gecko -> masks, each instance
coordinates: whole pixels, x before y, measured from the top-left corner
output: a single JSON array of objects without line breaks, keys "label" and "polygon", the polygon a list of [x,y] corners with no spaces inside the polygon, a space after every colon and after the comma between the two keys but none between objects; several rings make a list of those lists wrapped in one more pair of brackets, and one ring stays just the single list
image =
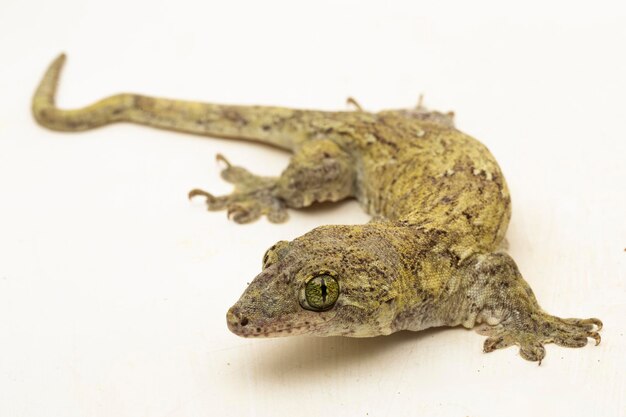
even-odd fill
[{"label": "gecko", "polygon": [[366,224],[320,226],[291,241],[280,240],[268,249],[262,259],[262,269],[226,314],[227,328],[242,337],[270,337],[294,335],[368,337],[386,335],[403,330],[418,331],[433,327],[461,325],[487,337],[482,347],[485,353],[517,344],[522,359],[541,362],[545,355],[544,344],[551,343],[567,347],[584,347],[590,337],[599,345],[602,322],[598,319],[559,318],[544,311],[511,256],[505,250],[505,235],[511,216],[511,198],[503,173],[487,146],[454,127],[454,113],[429,110],[421,102],[414,108],[368,112],[350,99],[356,109],[343,111],[322,111],[263,106],[237,106],[166,99],[126,93],[114,95],[79,109],[59,109],[54,102],[65,54],[61,54],[48,68],[32,99],[32,112],[38,124],[57,131],[82,131],[117,122],[128,122],[211,137],[255,141],[292,152],[289,164],[278,177],[258,176],[218,155],[224,166],[220,176],[235,186],[232,194],[217,196],[200,189],[191,190],[189,197],[203,197],[209,210],[226,210],[229,218],[238,223],[249,223],[263,216],[275,223],[287,221],[288,209],[304,208],[317,203],[356,199],[372,219]]}]

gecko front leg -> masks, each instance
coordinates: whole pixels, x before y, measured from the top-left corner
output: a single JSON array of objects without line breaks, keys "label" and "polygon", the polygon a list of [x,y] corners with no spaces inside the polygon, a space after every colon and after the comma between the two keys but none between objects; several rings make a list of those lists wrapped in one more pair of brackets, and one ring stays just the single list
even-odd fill
[{"label": "gecko front leg", "polygon": [[595,339],[596,346],[602,340],[598,332],[602,327],[602,322],[597,318],[581,319],[552,316],[541,309],[529,285],[522,277],[514,261],[506,254],[501,252],[485,255],[480,255],[470,267],[471,286],[466,291],[466,300],[470,301],[469,314],[463,324],[468,327],[473,327],[474,321],[485,322],[476,330],[481,334],[489,336],[484,343],[483,352],[490,352],[513,345],[519,346],[521,356],[527,360],[541,362],[545,355],[544,344],[551,343],[566,347],[582,347],[587,345],[589,338]]},{"label": "gecko front leg", "polygon": [[234,166],[222,155],[218,154],[216,159],[226,165],[221,174],[222,178],[235,185],[235,190],[230,195],[216,196],[206,191],[199,189],[194,189],[189,192],[189,199],[198,196],[205,197],[208,210],[217,211],[226,209],[228,217],[238,223],[246,223],[256,220],[262,215],[266,215],[271,222],[277,223],[284,222],[288,216],[284,202],[274,196],[276,185],[276,178],[259,176],[251,173],[245,168]]},{"label": "gecko front leg", "polygon": [[221,174],[222,178],[235,185],[235,189],[231,194],[223,196],[215,196],[208,192],[200,189],[191,190],[188,197],[202,196],[206,198],[206,203],[209,210],[227,210],[228,217],[238,223],[247,223],[255,220],[264,215],[273,223],[284,222],[288,217],[286,207],[300,208],[309,206],[315,202],[338,201],[354,195],[355,173],[351,157],[330,139],[320,139],[306,142],[296,150],[288,166],[279,177],[268,177],[258,176],[241,167],[230,164],[222,155],[218,155],[218,159],[227,165]]}]

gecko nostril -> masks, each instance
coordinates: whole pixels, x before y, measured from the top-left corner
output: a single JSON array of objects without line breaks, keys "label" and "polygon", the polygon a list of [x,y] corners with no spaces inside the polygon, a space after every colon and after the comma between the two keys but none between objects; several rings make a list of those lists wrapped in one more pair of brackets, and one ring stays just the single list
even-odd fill
[{"label": "gecko nostril", "polygon": [[248,318],[244,317],[243,319],[242,317],[241,323],[240,321],[241,326],[246,326],[249,322]]}]

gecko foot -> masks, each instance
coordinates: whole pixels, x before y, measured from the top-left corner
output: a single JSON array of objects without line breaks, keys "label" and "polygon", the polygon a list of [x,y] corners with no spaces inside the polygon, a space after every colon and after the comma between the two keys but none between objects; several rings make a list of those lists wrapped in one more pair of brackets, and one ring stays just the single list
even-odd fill
[{"label": "gecko foot", "polygon": [[570,318],[564,319],[540,312],[524,317],[514,314],[496,326],[484,325],[477,329],[479,333],[490,336],[485,341],[483,351],[489,352],[516,344],[520,347],[520,354],[525,360],[541,362],[545,355],[545,349],[543,345],[547,343],[554,343],[560,346],[569,347],[584,347],[588,342],[588,338],[593,338],[598,346],[601,338],[598,332],[602,327],[602,322],[597,318],[583,319]]},{"label": "gecko foot", "polygon": [[265,214],[270,222],[279,223],[286,221],[288,217],[285,202],[273,194],[276,187],[276,179],[271,177],[262,177],[254,175],[244,168],[232,165],[223,155],[219,154],[215,158],[226,165],[221,174],[223,179],[235,185],[235,190],[230,195],[216,196],[206,191],[199,189],[194,189],[189,192],[189,199],[198,196],[205,197],[208,210],[215,211],[226,210],[229,219],[241,224],[252,222]]}]

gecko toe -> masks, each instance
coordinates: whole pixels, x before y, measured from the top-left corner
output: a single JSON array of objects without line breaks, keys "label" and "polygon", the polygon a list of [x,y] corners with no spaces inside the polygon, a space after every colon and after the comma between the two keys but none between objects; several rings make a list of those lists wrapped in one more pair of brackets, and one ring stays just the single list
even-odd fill
[{"label": "gecko toe", "polygon": [[261,216],[261,212],[255,207],[251,205],[247,204],[233,204],[227,207],[227,217],[237,223],[242,224],[249,223],[256,220]]},{"label": "gecko toe", "polygon": [[540,365],[545,355],[545,348],[541,343],[537,342],[528,342],[530,343],[521,344],[519,352],[522,358],[529,361],[538,361]]},{"label": "gecko toe", "polygon": [[210,193],[200,189],[192,189],[188,194],[188,198],[191,199],[198,196],[205,197],[205,203],[208,210],[213,211],[221,210],[225,208],[232,200],[227,196],[215,196]]},{"label": "gecko toe", "polygon": [[267,214],[267,217],[270,222],[275,223],[281,223],[285,222],[288,218],[288,213],[284,206],[281,205],[277,207],[273,207]]},{"label": "gecko toe", "polygon": [[554,343],[560,346],[565,347],[577,348],[587,346],[588,340],[586,336],[569,336],[567,337],[554,337]]},{"label": "gecko toe", "polygon": [[224,165],[220,175],[226,181],[236,186],[236,188],[243,190],[251,190],[266,185],[268,179],[254,174],[242,167],[233,165],[221,154],[216,154],[216,160]]},{"label": "gecko toe", "polygon": [[486,353],[491,352],[497,349],[505,348],[511,345],[511,343],[508,339],[503,336],[494,336],[486,339],[484,343],[483,350]]},{"label": "gecko toe", "polygon": [[579,324],[584,324],[582,325],[590,326],[588,330],[594,330],[594,325],[595,327],[595,331],[599,331],[602,329],[603,325],[602,321],[596,318],[588,318],[590,319],[579,320]]},{"label": "gecko toe", "polygon": [[595,346],[598,346],[601,342],[601,337],[598,332],[593,332],[588,336],[595,340]]},{"label": "gecko toe", "polygon": [[207,200],[214,199],[213,195],[201,189],[193,189],[188,193],[188,197],[190,200],[197,196],[201,196],[206,198]]}]

